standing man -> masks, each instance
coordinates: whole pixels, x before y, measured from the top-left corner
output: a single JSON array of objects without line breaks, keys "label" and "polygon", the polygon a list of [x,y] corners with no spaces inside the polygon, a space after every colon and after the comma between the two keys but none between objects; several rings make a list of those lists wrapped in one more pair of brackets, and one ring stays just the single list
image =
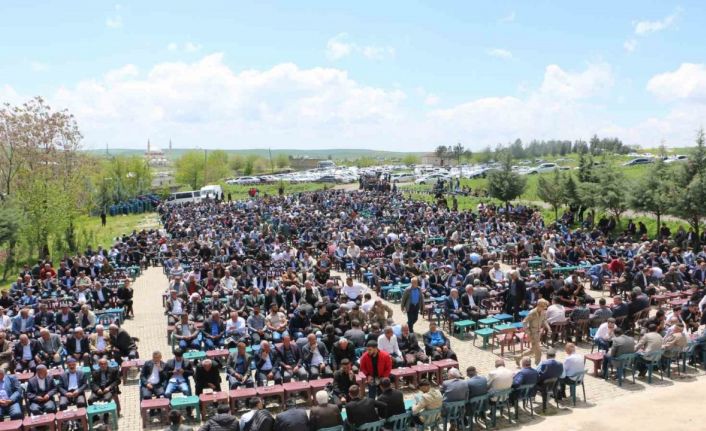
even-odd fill
[{"label": "standing man", "polygon": [[368,388],[368,397],[374,399],[376,398],[379,382],[385,377],[390,378],[392,367],[392,360],[390,356],[387,352],[378,349],[377,341],[371,340],[367,344],[367,349],[360,359],[360,371],[365,377]]},{"label": "standing man", "polygon": [[511,315],[516,319],[521,307],[524,303],[526,296],[526,287],[524,281],[519,277],[519,273],[516,269],[510,272],[510,278],[506,295],[506,299],[505,303],[506,307],[506,313]]},{"label": "standing man", "polygon": [[545,329],[548,336],[551,334],[551,330],[546,318],[546,311],[548,307],[548,302],[544,299],[539,299],[536,307],[530,311],[523,321],[523,323],[526,333],[529,335],[531,348],[515,358],[516,363],[519,365],[521,357],[534,355],[535,360],[535,364],[539,364],[541,360],[541,330]]},{"label": "standing man", "polygon": [[419,281],[417,277],[413,277],[411,280],[411,284],[403,293],[401,300],[401,305],[402,311],[406,313],[407,317],[407,323],[411,332],[413,333],[413,326],[418,319],[419,312],[424,309],[424,295],[419,286]]}]

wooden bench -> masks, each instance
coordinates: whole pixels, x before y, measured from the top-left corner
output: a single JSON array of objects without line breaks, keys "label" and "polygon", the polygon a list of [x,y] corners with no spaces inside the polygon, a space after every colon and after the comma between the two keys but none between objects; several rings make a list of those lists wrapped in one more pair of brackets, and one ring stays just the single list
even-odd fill
[{"label": "wooden bench", "polygon": [[50,413],[37,416],[30,416],[25,418],[22,423],[23,430],[28,431],[39,427],[43,428],[48,427],[48,430],[55,431],[55,415]]},{"label": "wooden bench", "polygon": [[284,400],[285,408],[287,408],[287,402],[292,398],[299,394],[305,394],[306,404],[311,406],[312,388],[310,382],[304,381],[292,381],[282,385],[284,392]]},{"label": "wooden bench", "polygon": [[201,394],[199,397],[201,413],[201,418],[207,418],[206,411],[209,404],[224,404],[229,405],[229,397],[227,392],[220,391],[222,392],[214,392],[207,394]]},{"label": "wooden bench", "polygon": [[238,401],[247,400],[258,395],[254,388],[238,388],[240,389],[230,390],[228,393],[230,401],[231,413],[235,415],[238,410]]},{"label": "wooden bench", "polygon": [[70,410],[60,411],[55,414],[58,431],[62,431],[64,423],[72,421],[79,421],[81,424],[81,429],[85,430],[88,429],[87,416],[87,412],[85,408],[79,408],[75,410]]},{"label": "wooden bench", "polygon": [[282,385],[273,385],[271,386],[260,387],[256,388],[256,394],[264,400],[269,397],[279,397],[282,405],[284,405],[285,398],[284,393],[284,389]]}]

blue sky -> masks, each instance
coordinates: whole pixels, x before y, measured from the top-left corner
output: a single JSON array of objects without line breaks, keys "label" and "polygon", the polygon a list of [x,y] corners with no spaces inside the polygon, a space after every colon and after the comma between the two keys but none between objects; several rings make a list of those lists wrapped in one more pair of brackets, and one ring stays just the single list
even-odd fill
[{"label": "blue sky", "polygon": [[0,100],[15,104],[40,94],[58,108],[66,108],[76,115],[88,148],[144,147],[147,138],[162,146],[171,138],[177,147],[238,148],[320,148],[349,147],[400,150],[424,150],[461,141],[473,150],[516,139],[587,139],[594,133],[619,137],[630,144],[689,146],[706,113],[706,52],[701,46],[705,35],[706,9],[696,2],[437,2],[211,1],[207,2],[163,1],[133,2],[71,1],[33,2],[11,0],[0,2]]}]

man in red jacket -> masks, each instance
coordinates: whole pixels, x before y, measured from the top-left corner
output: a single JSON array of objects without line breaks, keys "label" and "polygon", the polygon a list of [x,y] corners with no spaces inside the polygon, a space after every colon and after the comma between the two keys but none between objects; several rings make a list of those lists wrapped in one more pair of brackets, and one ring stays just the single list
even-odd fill
[{"label": "man in red jacket", "polygon": [[365,376],[368,387],[368,397],[375,399],[377,394],[378,387],[380,380],[386,377],[392,379],[391,373],[392,367],[392,359],[388,353],[379,349],[376,341],[372,340],[367,343],[367,351],[360,357],[360,372]]}]

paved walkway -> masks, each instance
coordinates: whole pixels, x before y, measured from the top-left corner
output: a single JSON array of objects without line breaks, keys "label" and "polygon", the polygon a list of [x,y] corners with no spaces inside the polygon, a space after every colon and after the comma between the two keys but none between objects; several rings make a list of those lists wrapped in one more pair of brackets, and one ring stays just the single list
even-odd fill
[{"label": "paved walkway", "polygon": [[[608,401],[619,399],[620,417],[630,418],[634,416],[635,420],[645,420],[642,416],[647,406],[655,405],[655,409],[661,409],[661,399],[669,405],[669,411],[676,415],[680,414],[684,415],[693,410],[690,403],[695,403],[697,398],[691,397],[686,402],[676,400],[677,396],[693,390],[695,385],[703,389],[698,383],[704,381],[703,371],[695,372],[692,367],[684,377],[661,380],[657,377],[650,386],[638,379],[637,384],[627,383],[621,389],[613,382],[609,382],[590,376],[586,378],[587,404],[580,403],[576,408],[569,408],[569,404],[563,404],[558,412],[555,407],[550,407],[546,416],[536,418],[530,422],[528,417],[521,417],[523,424],[531,423],[529,428],[537,430],[554,428],[559,424],[570,424],[595,416],[604,417],[616,404]],[[165,360],[171,358],[170,348],[166,338],[166,320],[163,314],[161,295],[165,288],[167,280],[160,268],[150,268],[143,273],[134,284],[135,290],[134,303],[136,319],[125,322],[125,327],[130,334],[139,338],[139,349],[142,358],[149,359],[153,350],[161,350]],[[463,341],[452,337],[452,347],[459,357],[460,367],[463,372],[468,365],[473,365],[485,376],[494,366],[498,351],[491,352],[472,345],[471,340]],[[123,408],[120,423],[120,430],[136,430],[142,427],[139,411],[139,397],[138,382],[133,377],[122,388],[121,403]],[[393,319],[399,323],[404,323],[406,319],[398,304],[388,303],[394,311]],[[422,332],[426,331],[427,322],[423,320],[417,324],[417,331]],[[578,349],[583,353],[590,351],[590,343],[581,343]],[[507,363],[508,367],[515,368],[514,362],[508,358]],[[563,359],[564,355],[561,351],[558,359]],[[615,429],[608,427],[601,425],[601,429]],[[581,430],[590,428],[569,428],[562,428]],[[578,412],[567,414],[571,409]],[[502,422],[501,426],[507,426],[507,422]],[[225,378],[222,386],[226,387]]]}]

